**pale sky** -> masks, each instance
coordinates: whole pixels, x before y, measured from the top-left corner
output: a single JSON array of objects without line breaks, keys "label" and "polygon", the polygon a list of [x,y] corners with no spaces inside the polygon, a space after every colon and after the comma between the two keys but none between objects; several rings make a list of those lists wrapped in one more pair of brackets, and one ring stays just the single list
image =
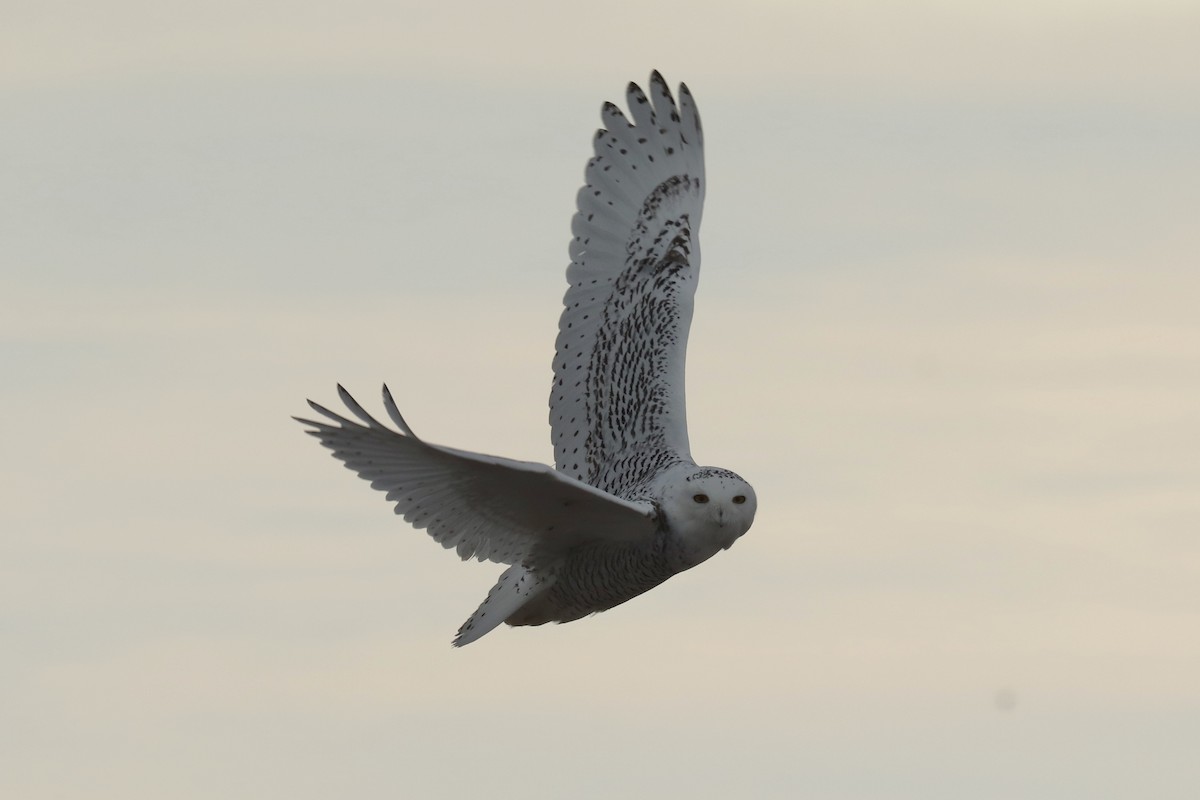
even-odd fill
[{"label": "pale sky", "polygon": [[[4,495],[0,518],[0,797],[27,799],[522,797],[917,799],[1194,798],[1200,777],[1200,8],[1191,2],[843,3],[616,3],[172,2],[7,2],[0,17],[0,350]],[[344,383],[372,409],[386,380],[415,430],[434,442],[529,460],[550,461],[546,404],[573,202],[602,105],[655,68],[692,88],[705,121],[709,184],[701,283],[688,360],[691,439],[697,460],[735,469],[755,485],[761,507],[754,528],[731,550],[618,609],[571,625],[500,630],[462,651],[448,644],[501,569],[458,560],[393,516],[384,498],[338,465],[289,418]]]}]

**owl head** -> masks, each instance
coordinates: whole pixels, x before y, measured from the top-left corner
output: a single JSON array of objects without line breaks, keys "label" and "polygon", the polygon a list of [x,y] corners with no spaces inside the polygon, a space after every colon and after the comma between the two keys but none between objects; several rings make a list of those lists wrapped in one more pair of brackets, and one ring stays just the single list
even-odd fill
[{"label": "owl head", "polygon": [[751,527],[757,507],[757,500],[753,488],[737,474],[725,469],[710,467],[692,467],[681,470],[674,470],[664,489],[661,505],[669,529],[691,551],[703,561],[721,549],[727,549]]}]

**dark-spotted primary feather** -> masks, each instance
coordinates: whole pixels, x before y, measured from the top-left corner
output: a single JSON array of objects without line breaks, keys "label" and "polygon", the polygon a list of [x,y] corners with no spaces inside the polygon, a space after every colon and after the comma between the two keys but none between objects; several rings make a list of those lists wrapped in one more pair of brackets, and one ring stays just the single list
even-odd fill
[{"label": "dark-spotted primary feather", "polygon": [[632,496],[654,472],[690,456],[684,390],[685,354],[700,263],[698,235],[705,191],[702,130],[696,106],[686,86],[681,86],[678,107],[660,73],[651,76],[649,97],[633,83],[626,90],[631,120],[610,102],[602,108],[603,129],[597,132],[572,224],[571,261],[556,347],[550,414],[557,470],[621,496]]}]

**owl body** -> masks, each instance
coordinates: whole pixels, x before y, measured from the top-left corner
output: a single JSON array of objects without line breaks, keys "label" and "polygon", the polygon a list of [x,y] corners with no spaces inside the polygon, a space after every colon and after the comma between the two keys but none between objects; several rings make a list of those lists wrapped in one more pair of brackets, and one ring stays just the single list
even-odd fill
[{"label": "owl body", "polygon": [[475,640],[503,622],[515,626],[574,621],[594,613],[606,611],[652,589],[677,574],[706,561],[722,549],[727,549],[750,528],[758,504],[752,487],[737,474],[724,469],[680,463],[659,475],[646,491],[653,499],[655,526],[653,534],[628,541],[592,540],[541,561],[535,557],[506,571],[474,615],[460,628],[455,643],[461,646]]},{"label": "owl body", "polygon": [[327,421],[299,420],[344,464],[387,495],[397,514],[461,556],[509,565],[477,610],[459,629],[454,645],[469,644],[504,622],[516,626],[572,621],[620,605],[729,547],[751,527],[758,503],[752,487],[738,475],[722,468],[697,466],[691,455],[686,418],[684,367],[699,271],[699,231],[706,185],[700,117],[689,90],[681,85],[678,105],[660,74],[654,72],[647,93],[633,83],[627,89],[629,116],[609,102],[601,110],[604,127],[596,134],[572,221],[566,291],[556,342],[549,407],[554,467],[437,446],[419,439],[405,421],[385,385],[382,403],[397,431],[378,422],[339,385],[339,395],[357,422],[309,402]]}]

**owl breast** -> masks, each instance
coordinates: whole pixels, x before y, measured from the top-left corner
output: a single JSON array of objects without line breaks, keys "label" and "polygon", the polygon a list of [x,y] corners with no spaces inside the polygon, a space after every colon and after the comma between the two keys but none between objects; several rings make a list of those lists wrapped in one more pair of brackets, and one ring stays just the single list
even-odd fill
[{"label": "owl breast", "polygon": [[597,543],[574,549],[552,569],[555,579],[551,589],[524,606],[506,620],[511,625],[538,625],[550,622],[567,622],[610,609],[652,589],[680,571],[679,559],[674,556],[667,532],[662,530],[648,543],[629,544]]}]

